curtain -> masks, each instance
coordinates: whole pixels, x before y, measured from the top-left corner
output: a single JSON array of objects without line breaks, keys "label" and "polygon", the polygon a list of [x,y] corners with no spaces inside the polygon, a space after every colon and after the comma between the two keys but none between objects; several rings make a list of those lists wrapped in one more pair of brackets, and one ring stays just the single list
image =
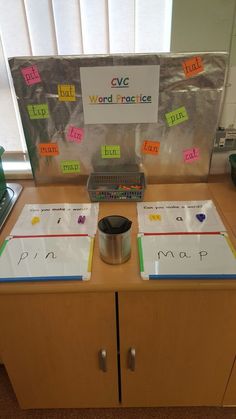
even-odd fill
[{"label": "curtain", "polygon": [[22,128],[9,70],[7,58],[15,56],[66,55],[154,52],[168,52],[170,48],[172,5],[172,0],[39,0],[0,0],[0,144],[8,151],[26,151]]}]

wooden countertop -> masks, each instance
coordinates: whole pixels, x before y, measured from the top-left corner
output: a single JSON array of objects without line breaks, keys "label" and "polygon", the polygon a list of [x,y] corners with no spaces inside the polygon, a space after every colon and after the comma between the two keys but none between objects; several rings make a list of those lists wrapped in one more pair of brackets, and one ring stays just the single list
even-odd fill
[{"label": "wooden countertop", "polygon": [[[78,292],[144,290],[163,290],[174,289],[178,290],[191,289],[201,290],[206,289],[218,290],[223,289],[236,289],[236,280],[199,280],[167,280],[145,281],[140,278],[139,263],[137,247],[137,235],[138,229],[136,211],[136,203],[125,202],[100,203],[99,219],[107,215],[115,214],[124,215],[133,221],[131,238],[132,254],[129,261],[120,265],[108,265],[100,259],[98,248],[98,240],[96,235],[95,242],[91,281],[70,281],[23,283],[0,283],[0,294],[31,293]],[[175,200],[213,200],[228,230],[232,243],[236,248],[236,188],[229,182],[222,183],[203,183],[156,185],[148,185],[145,194],[144,201]],[[24,188],[7,222],[0,235],[0,246],[9,234],[25,204],[44,203],[81,203],[90,202],[85,186],[66,185],[40,186],[27,186],[27,182],[23,182]]]}]

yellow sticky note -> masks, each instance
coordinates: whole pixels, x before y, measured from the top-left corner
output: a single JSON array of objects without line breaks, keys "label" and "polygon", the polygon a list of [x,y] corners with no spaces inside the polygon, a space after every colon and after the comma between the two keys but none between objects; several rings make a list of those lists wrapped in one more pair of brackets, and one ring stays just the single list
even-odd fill
[{"label": "yellow sticky note", "polygon": [[75,95],[75,87],[74,85],[64,84],[59,84],[58,87],[58,97],[59,101],[74,101],[76,100]]}]

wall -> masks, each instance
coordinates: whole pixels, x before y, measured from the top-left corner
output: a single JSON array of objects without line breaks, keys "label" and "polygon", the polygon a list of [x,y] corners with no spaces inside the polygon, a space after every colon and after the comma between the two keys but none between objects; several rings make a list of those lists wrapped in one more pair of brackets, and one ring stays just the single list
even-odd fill
[{"label": "wall", "polygon": [[[236,6],[236,0],[173,0],[172,28],[171,47],[171,51],[176,52],[215,51],[229,51],[229,69],[223,103],[219,121],[219,126],[226,128],[232,128],[236,129],[236,18],[235,14]],[[212,156],[211,173],[225,173],[229,171],[228,155],[235,151],[229,152],[214,152]]]}]

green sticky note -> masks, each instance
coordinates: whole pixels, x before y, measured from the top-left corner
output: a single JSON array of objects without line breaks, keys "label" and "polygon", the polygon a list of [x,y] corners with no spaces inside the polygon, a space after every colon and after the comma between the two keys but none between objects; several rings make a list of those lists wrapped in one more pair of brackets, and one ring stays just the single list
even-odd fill
[{"label": "green sticky note", "polygon": [[168,126],[173,126],[181,123],[187,120],[188,120],[188,115],[186,110],[184,106],[165,114]]},{"label": "green sticky note", "polygon": [[30,119],[45,119],[49,117],[49,113],[48,106],[47,104],[38,104],[34,105],[27,105],[27,109],[29,114]]},{"label": "green sticky note", "polygon": [[103,145],[105,146],[101,146],[101,157],[104,158],[120,158],[120,146],[118,145]]},{"label": "green sticky note", "polygon": [[75,160],[71,160],[67,161],[62,161],[61,163],[61,167],[62,173],[66,174],[73,173],[80,173],[80,162]]}]

